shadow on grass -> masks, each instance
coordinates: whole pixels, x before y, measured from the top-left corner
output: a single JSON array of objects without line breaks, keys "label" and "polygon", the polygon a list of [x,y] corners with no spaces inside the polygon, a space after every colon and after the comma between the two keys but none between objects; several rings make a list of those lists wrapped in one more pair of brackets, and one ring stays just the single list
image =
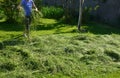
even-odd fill
[{"label": "shadow on grass", "polygon": [[[81,33],[85,33],[89,32],[95,34],[120,34],[120,30],[114,27],[103,24],[95,23],[87,23],[89,24],[84,24],[81,28],[80,34]],[[77,25],[71,25],[60,23],[57,23],[53,24],[45,24],[37,25],[36,28],[37,31],[42,30],[50,30],[55,29],[56,31],[56,33],[78,33],[79,31],[77,29]],[[71,26],[76,26],[76,29],[71,30],[66,32],[61,32],[61,28],[64,27],[73,27]]]},{"label": "shadow on grass", "polygon": [[54,24],[41,24],[36,26],[36,30],[49,30],[56,29],[67,26],[67,25],[60,23],[56,23]]},{"label": "shadow on grass", "polygon": [[[107,25],[103,24],[96,23],[94,22],[90,22],[92,23],[85,24],[80,28],[82,28],[81,33],[84,33],[89,32],[95,34],[112,34],[112,33],[116,34],[120,34],[120,30],[114,27],[111,27]],[[58,23],[48,24],[42,23],[38,25],[34,26],[36,31],[45,30],[51,30],[51,32],[54,28],[56,31],[55,33],[78,33],[77,26],[76,24],[76,27],[77,28],[69,31],[62,32],[65,30],[61,31],[62,26],[63,28],[64,26],[66,31],[68,26],[68,28],[75,26],[75,25],[71,25],[60,23],[62,22],[56,22]],[[14,23],[15,24],[9,23],[11,24],[7,24],[4,22],[0,22],[0,30],[9,31],[23,31],[24,28],[23,25],[18,24]]]},{"label": "shadow on grass", "polygon": [[22,31],[24,27],[23,26],[22,24],[14,23],[12,23],[0,22],[0,30],[7,31]]},{"label": "shadow on grass", "polygon": [[4,40],[1,42],[0,43],[0,49],[3,49],[7,46],[12,46],[20,44],[24,44],[24,41],[22,39],[23,35],[11,35],[11,38],[9,39]]},{"label": "shadow on grass", "polygon": [[90,24],[86,24],[82,27],[84,31],[85,30],[87,32],[89,32],[95,34],[120,34],[120,30],[117,28],[116,27],[103,24],[95,23],[88,23]]}]

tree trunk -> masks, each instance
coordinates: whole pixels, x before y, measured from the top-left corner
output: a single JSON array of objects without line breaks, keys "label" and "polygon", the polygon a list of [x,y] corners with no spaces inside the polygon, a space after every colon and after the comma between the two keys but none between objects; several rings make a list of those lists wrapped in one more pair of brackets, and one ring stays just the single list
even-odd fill
[{"label": "tree trunk", "polygon": [[79,0],[79,13],[78,24],[78,28],[79,32],[81,28],[82,16],[82,9],[84,1],[85,0]]}]

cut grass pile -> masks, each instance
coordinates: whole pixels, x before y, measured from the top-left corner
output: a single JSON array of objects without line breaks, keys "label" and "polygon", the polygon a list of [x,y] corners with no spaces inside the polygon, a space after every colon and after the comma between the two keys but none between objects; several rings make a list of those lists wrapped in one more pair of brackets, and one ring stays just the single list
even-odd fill
[{"label": "cut grass pile", "polygon": [[[73,35],[67,34],[47,35],[43,36],[33,37],[31,43],[24,41],[24,39],[17,39],[11,40],[6,42],[6,41],[1,42],[3,46],[0,51],[0,77],[7,78],[16,78],[20,76],[24,78],[43,78],[43,77],[47,78],[52,77],[56,78],[65,77],[72,77],[91,78],[118,78],[119,73],[120,69],[120,41],[119,43],[120,36],[115,34],[109,35],[101,35],[101,36],[88,33],[86,34],[75,34]],[[115,75],[112,77],[110,76]]]},{"label": "cut grass pile", "polygon": [[[7,28],[8,26],[4,24],[1,24],[0,31],[0,78],[119,78],[120,70],[120,39],[119,30],[105,26],[101,27],[100,28],[101,24],[91,23],[93,24],[83,26],[82,28],[87,32],[82,33],[78,33],[75,26],[67,25],[59,23],[57,21],[49,19],[42,19],[42,24],[39,25],[35,27],[37,31],[32,31],[31,34],[31,42],[26,41],[26,39],[19,34],[22,34],[22,28],[16,30],[17,27],[13,25],[12,28],[8,28],[9,30],[8,32]],[[94,32],[92,28],[97,28],[102,29],[101,31],[97,29],[94,29]],[[105,31],[103,30],[108,30],[109,28],[109,31]],[[47,20],[47,22],[44,21]]]}]

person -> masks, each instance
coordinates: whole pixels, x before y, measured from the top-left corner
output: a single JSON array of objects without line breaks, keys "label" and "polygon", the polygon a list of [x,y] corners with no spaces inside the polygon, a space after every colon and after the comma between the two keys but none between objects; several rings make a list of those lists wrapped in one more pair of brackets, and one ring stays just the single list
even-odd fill
[{"label": "person", "polygon": [[39,11],[38,10],[33,0],[21,0],[20,4],[19,4],[18,8],[22,8],[19,6],[22,6],[24,10],[25,14],[25,27],[24,36],[29,38],[30,30],[31,19],[32,13],[32,7],[36,8],[35,9],[35,11]]}]

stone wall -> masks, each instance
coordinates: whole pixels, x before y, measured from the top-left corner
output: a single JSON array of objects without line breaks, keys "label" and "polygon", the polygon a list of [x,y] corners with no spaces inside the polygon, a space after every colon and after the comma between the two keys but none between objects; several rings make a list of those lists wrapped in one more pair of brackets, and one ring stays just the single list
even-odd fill
[{"label": "stone wall", "polygon": [[[84,6],[88,6],[95,7],[96,5],[100,5],[100,6],[97,10],[97,11],[91,13],[98,17],[99,20],[104,22],[107,23],[112,24],[110,25],[115,25],[120,27],[120,22],[119,24],[120,20],[120,0],[107,0],[104,2],[100,2],[100,0],[85,0]],[[64,4],[60,1],[63,1],[61,0],[43,0],[43,4],[48,5],[54,5],[61,6]],[[72,3],[70,3],[71,8],[76,9],[74,10],[78,10],[79,2],[79,0],[74,0],[74,4]],[[64,2],[65,3],[66,0],[63,0]]]},{"label": "stone wall", "polygon": [[100,3],[100,7],[97,11],[97,13],[102,21],[104,21],[110,24],[114,25],[114,24],[120,27],[120,22],[119,24],[120,20],[120,0],[108,0],[104,3]]}]

